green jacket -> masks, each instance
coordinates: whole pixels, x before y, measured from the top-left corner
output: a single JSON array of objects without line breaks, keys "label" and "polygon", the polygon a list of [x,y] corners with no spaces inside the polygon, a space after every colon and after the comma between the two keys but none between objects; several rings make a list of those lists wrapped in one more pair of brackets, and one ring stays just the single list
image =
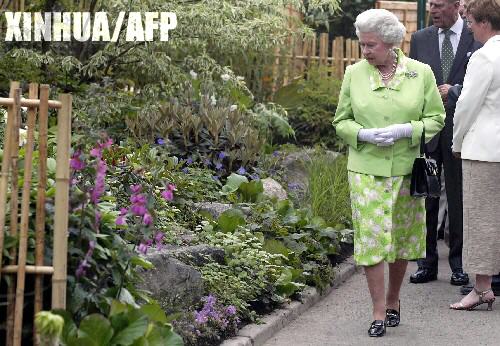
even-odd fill
[{"label": "green jacket", "polygon": [[[398,65],[394,76],[387,86],[383,84],[377,69],[364,60],[347,67],[343,81],[336,113],[332,123],[336,130],[336,134],[349,146],[348,159],[348,170],[355,172],[386,177],[407,175],[411,173],[413,163],[415,158],[419,156],[419,146],[423,128],[425,128],[425,137],[426,143],[444,127],[445,112],[432,70],[429,66],[412,59],[405,57],[402,51],[398,50]],[[358,141],[357,136],[360,129],[365,128],[380,128],[395,124],[409,123],[413,126],[412,137],[398,140],[391,146],[379,146],[369,143]]]}]

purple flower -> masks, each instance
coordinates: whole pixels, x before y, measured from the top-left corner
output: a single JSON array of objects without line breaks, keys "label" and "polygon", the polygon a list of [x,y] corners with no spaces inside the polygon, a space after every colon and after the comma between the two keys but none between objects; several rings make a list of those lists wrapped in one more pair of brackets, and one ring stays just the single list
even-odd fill
[{"label": "purple flower", "polygon": [[215,166],[215,167],[217,170],[221,170],[222,168],[222,163],[218,162]]},{"label": "purple flower", "polygon": [[215,181],[220,181],[220,180],[219,176],[215,175],[211,177],[213,178],[212,179]]},{"label": "purple flower", "polygon": [[159,137],[155,139],[155,143],[159,145],[163,145],[165,144],[165,140],[163,138]]},{"label": "purple flower", "polygon": [[213,164],[212,163],[209,159],[205,159],[204,161],[204,165],[208,167],[209,167]]},{"label": "purple flower", "polygon": [[102,156],[102,149],[100,147],[96,147],[90,150],[90,155],[97,158],[101,158]]},{"label": "purple flower", "polygon": [[70,166],[72,170],[78,171],[83,170],[85,167],[85,162],[81,160],[81,158],[82,152],[79,150],[72,155],[70,162]]},{"label": "purple flower", "polygon": [[189,165],[193,163],[193,159],[190,157],[189,157],[186,162],[187,165]]},{"label": "purple flower", "polygon": [[253,180],[259,180],[260,178],[260,177],[257,173],[253,173],[255,174],[250,175],[250,178]]},{"label": "purple flower", "polygon": [[147,254],[148,248],[147,244],[141,242],[138,247],[138,251],[143,254]]},{"label": "purple flower", "polygon": [[131,185],[130,188],[132,192],[132,193],[136,194],[140,192],[142,188],[142,186],[138,184],[136,185]]},{"label": "purple flower", "polygon": [[186,174],[190,173],[189,172],[189,169],[186,167],[182,169],[182,172]]},{"label": "purple flower", "polygon": [[236,314],[236,307],[232,305],[229,305],[226,309],[226,314],[231,316]]},{"label": "purple flower", "polygon": [[208,317],[205,312],[203,310],[199,312],[197,311],[194,312],[195,316],[195,321],[199,324],[204,324],[208,322]]},{"label": "purple flower", "polygon": [[246,173],[246,169],[244,167],[240,167],[237,171],[238,174],[243,175]]},{"label": "purple flower", "polygon": [[130,202],[134,204],[146,204],[146,199],[145,195],[141,194],[135,194],[130,197]]},{"label": "purple flower", "polygon": [[297,183],[289,183],[288,186],[289,189],[292,190],[296,190],[301,188],[301,185]]},{"label": "purple flower", "polygon": [[223,160],[227,155],[224,151],[222,151],[218,154],[218,158],[219,160]]},{"label": "purple flower", "polygon": [[274,151],[272,154],[272,156],[277,157],[279,156],[279,151]]}]

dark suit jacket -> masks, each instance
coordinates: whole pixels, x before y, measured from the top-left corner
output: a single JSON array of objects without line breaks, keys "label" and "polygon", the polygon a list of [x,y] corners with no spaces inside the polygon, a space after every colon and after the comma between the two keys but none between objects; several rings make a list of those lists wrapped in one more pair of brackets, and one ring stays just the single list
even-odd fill
[{"label": "dark suit jacket", "polygon": [[[436,79],[437,85],[448,84],[452,85],[459,84],[463,84],[465,74],[466,66],[470,57],[473,52],[481,47],[480,43],[474,40],[472,32],[467,27],[465,23],[463,29],[450,73],[447,80],[443,81],[441,61],[439,48],[438,27],[432,26],[419,30],[412,35],[410,45],[410,53],[408,57],[430,65]],[[431,152],[436,151],[438,147],[440,132],[426,145],[426,151]],[[443,131],[450,132],[451,136],[453,130],[452,125],[453,123],[451,118],[451,126],[449,126],[450,122],[449,116],[453,117],[453,114],[449,115],[447,111],[447,117]]]}]

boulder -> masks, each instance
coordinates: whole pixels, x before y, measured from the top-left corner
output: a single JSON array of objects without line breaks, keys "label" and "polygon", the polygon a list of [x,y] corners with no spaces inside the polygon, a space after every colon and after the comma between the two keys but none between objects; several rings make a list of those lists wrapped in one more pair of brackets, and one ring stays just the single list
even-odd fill
[{"label": "boulder", "polygon": [[151,251],[144,257],[154,265],[154,268],[149,270],[140,269],[139,273],[143,279],[138,288],[151,292],[153,298],[157,300],[165,311],[169,313],[190,307],[198,303],[201,299],[204,293],[204,287],[202,278],[200,272],[189,263],[200,265],[211,259],[220,263],[224,262],[224,251],[218,248],[214,248],[207,245],[199,245],[195,246],[181,247],[169,246],[162,248],[164,249]]},{"label": "boulder", "polygon": [[199,203],[194,203],[194,207],[198,210],[201,211],[205,211],[209,213],[216,219],[225,211],[232,208],[231,204],[214,202],[197,202]]},{"label": "boulder", "polygon": [[263,187],[264,191],[263,194],[271,198],[275,197],[279,200],[284,200],[288,198],[288,196],[286,190],[281,186],[282,185],[272,178],[268,177],[269,178],[262,179]]}]

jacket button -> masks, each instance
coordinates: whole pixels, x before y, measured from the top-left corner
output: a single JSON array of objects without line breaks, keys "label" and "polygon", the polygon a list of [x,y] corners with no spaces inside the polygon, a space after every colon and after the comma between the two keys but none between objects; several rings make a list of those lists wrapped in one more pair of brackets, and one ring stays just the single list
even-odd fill
[{"label": "jacket button", "polygon": [[389,97],[387,95],[383,95],[383,98],[386,99]]},{"label": "jacket button", "polygon": [[387,160],[390,160],[390,157],[389,156],[385,156],[386,161]]},{"label": "jacket button", "polygon": [[389,117],[385,116],[384,119],[385,120],[389,120]]}]

